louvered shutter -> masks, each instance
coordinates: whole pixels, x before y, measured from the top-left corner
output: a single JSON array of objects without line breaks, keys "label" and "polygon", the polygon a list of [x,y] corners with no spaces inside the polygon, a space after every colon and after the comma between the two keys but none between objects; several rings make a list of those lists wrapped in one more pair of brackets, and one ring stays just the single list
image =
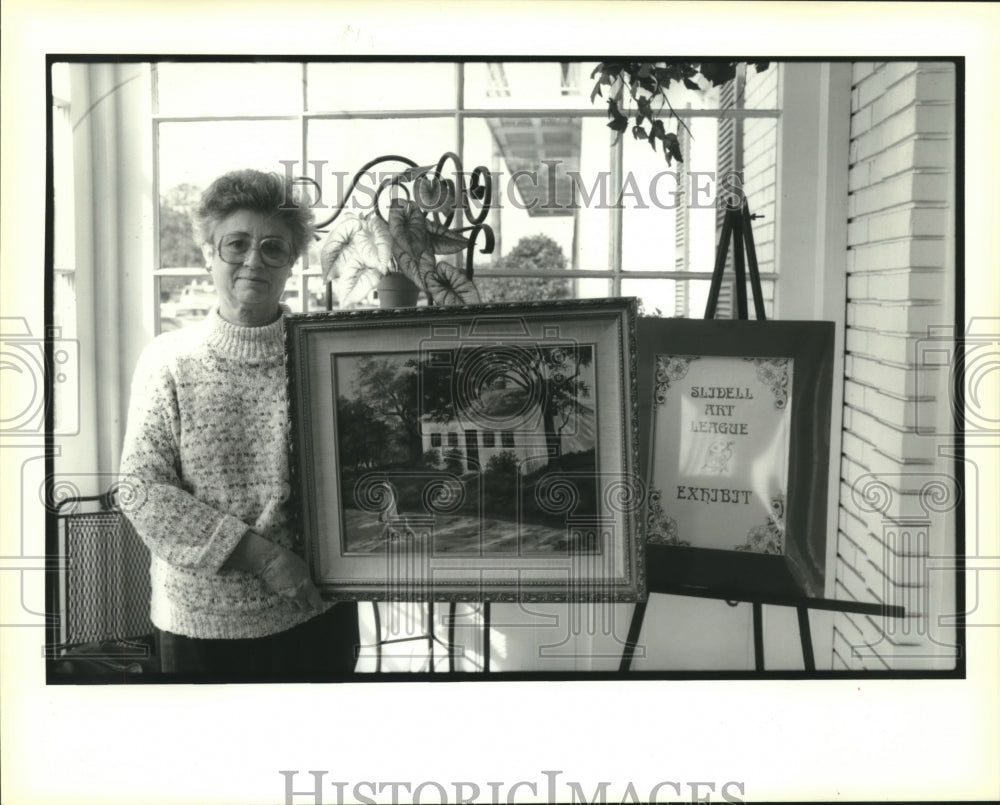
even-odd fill
[{"label": "louvered shutter", "polygon": [[[681,271],[690,270],[689,258],[690,207],[688,201],[689,173],[686,163],[677,163],[677,188],[675,218],[675,261],[674,270]],[[688,282],[677,280],[675,284],[675,301],[674,316],[684,317],[688,316],[690,287]],[[681,154],[690,155],[691,138],[686,129],[680,125],[677,133]]]}]

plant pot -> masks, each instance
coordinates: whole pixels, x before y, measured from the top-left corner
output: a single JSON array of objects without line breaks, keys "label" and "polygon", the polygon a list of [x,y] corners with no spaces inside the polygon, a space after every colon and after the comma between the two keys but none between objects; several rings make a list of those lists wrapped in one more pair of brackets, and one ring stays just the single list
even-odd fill
[{"label": "plant pot", "polygon": [[392,272],[383,276],[376,288],[380,307],[387,308],[411,307],[416,305],[419,294],[419,288],[407,277],[401,273]]}]

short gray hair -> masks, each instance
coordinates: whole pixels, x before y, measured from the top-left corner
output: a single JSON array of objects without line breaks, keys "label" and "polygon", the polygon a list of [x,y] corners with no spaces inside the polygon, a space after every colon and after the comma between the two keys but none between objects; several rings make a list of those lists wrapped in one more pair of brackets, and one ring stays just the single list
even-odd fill
[{"label": "short gray hair", "polygon": [[273,217],[286,226],[291,234],[293,255],[295,260],[307,249],[314,233],[314,218],[311,208],[298,204],[294,197],[292,182],[273,172],[244,169],[229,172],[215,179],[203,193],[199,203],[192,213],[192,223],[195,237],[199,244],[212,241],[215,226],[225,218],[241,209],[260,213]]}]

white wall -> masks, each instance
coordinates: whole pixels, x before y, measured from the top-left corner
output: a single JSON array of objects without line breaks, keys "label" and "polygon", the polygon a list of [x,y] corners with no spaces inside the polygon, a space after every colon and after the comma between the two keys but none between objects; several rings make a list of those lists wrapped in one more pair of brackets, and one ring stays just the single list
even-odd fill
[{"label": "white wall", "polygon": [[956,551],[955,512],[960,496],[950,456],[953,444],[948,371],[955,348],[954,299],[955,72],[950,64],[894,62],[854,64],[852,79],[850,167],[850,205],[844,442],[836,564],[836,592],[840,597],[904,606],[908,614],[902,621],[841,614],[836,620],[833,653],[834,667],[858,669],[950,668],[955,661],[955,631],[939,617],[955,612],[953,559]]}]

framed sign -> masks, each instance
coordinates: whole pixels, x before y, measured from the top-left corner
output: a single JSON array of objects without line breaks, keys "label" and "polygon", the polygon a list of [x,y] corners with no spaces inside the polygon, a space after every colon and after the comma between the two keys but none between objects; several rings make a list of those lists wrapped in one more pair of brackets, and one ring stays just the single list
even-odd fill
[{"label": "framed sign", "polygon": [[641,417],[648,493],[644,516],[651,582],[673,591],[729,593],[733,599],[764,593],[818,597],[823,594],[827,518],[826,511],[834,324],[827,322],[792,322],[643,319],[639,321]]},{"label": "framed sign", "polygon": [[635,600],[644,594],[644,569],[639,530],[643,493],[638,468],[633,465],[637,442],[634,300],[610,299],[534,304],[511,304],[371,310],[290,316],[285,320],[294,476],[308,561],[315,584],[328,599],[417,600]]}]

